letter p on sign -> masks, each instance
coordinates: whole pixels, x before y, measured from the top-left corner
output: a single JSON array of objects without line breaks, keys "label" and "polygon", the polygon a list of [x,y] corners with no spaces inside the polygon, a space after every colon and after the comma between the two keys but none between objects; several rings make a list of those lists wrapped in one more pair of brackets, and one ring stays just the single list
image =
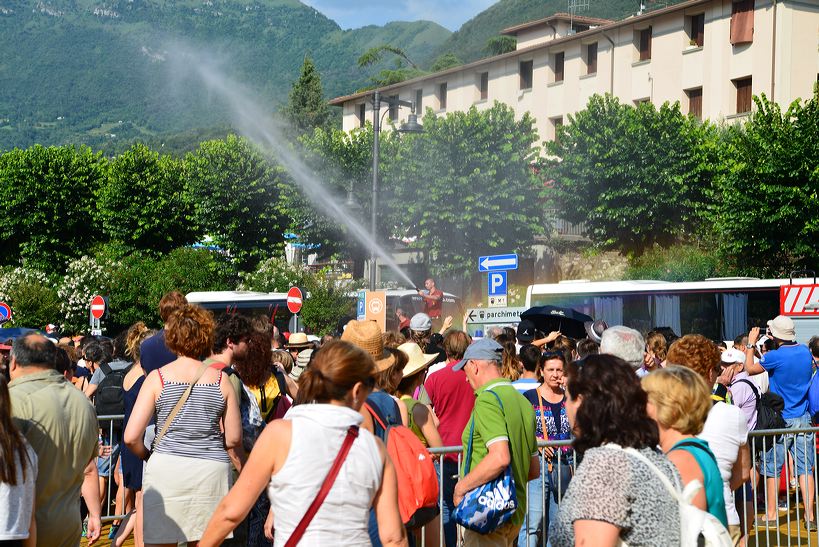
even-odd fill
[{"label": "letter p on sign", "polygon": [[507,294],[507,271],[501,271],[499,272],[492,272],[488,273],[488,296],[494,296],[503,295]]}]

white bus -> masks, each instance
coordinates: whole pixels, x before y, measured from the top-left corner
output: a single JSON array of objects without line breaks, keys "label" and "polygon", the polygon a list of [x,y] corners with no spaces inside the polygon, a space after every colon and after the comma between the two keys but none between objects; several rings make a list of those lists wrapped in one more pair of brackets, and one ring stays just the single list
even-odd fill
[{"label": "white bus", "polygon": [[806,342],[814,335],[819,335],[819,286],[814,279],[717,278],[696,282],[671,282],[644,280],[603,282],[567,281],[554,284],[537,284],[527,287],[526,306],[552,305],[571,308],[613,325],[625,325],[645,333],[656,327],[669,327],[679,335],[694,333],[701,334],[713,340],[731,340],[755,326],[765,328],[768,321],[781,313],[792,317],[797,325],[796,332],[799,342]]},{"label": "white bus", "polygon": [[[250,316],[263,315],[271,319],[282,332],[287,331],[289,321],[293,314],[289,312],[286,303],[287,293],[271,293],[248,291],[206,291],[204,292],[192,292],[185,296],[189,302],[197,304],[211,311],[216,315],[223,313],[239,313]],[[388,330],[397,330],[398,322],[394,312],[400,307],[411,317],[416,313],[424,311],[424,299],[413,290],[386,290],[387,300],[386,325]],[[449,293],[444,293],[442,308],[442,317],[450,315],[457,321],[463,314],[459,298]],[[355,303],[357,297],[351,294],[349,319],[354,319],[356,315]]]}]

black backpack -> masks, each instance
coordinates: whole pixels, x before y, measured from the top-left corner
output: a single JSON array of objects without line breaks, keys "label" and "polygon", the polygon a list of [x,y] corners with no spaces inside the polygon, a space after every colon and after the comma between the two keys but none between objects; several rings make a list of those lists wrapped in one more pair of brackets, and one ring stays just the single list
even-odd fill
[{"label": "black backpack", "polygon": [[[747,383],[751,388],[756,399],[757,421],[754,431],[786,428],[787,425],[782,415],[784,408],[784,401],[781,396],[770,391],[760,395],[757,388],[754,383],[746,379],[740,379],[733,383],[742,382]],[[762,443],[757,443],[760,450]]]},{"label": "black backpack", "polygon": [[95,408],[98,416],[123,415],[125,410],[123,382],[125,377],[133,365],[129,365],[126,369],[114,370],[107,364],[101,364],[100,368],[104,375],[103,379],[101,380],[95,393]]}]

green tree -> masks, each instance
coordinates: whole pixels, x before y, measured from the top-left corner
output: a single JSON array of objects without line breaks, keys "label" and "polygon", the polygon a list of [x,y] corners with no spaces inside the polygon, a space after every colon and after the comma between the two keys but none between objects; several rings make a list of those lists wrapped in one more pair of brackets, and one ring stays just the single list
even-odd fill
[{"label": "green tree", "polygon": [[452,53],[445,53],[436,58],[430,69],[433,72],[437,72],[458,66],[463,64],[462,60]]},{"label": "green tree", "polygon": [[716,179],[705,217],[713,224],[717,244],[722,255],[736,268],[736,272],[748,275],[775,276],[787,275],[793,269],[819,269],[819,218],[816,214],[819,198],[819,87],[806,102],[795,101],[784,111],[764,95],[755,98],[756,110],[746,125],[732,128],[727,139],[724,160],[725,168]]},{"label": "green tree", "polygon": [[112,241],[128,248],[163,253],[177,247],[195,242],[198,234],[197,220],[193,215],[193,208],[185,188],[183,167],[180,161],[165,155],[161,156],[142,144],[136,144],[131,149],[117,157],[110,163],[106,180],[97,193],[99,206],[97,218],[107,236]]},{"label": "green tree", "polygon": [[501,35],[490,37],[486,42],[485,51],[489,56],[494,56],[515,51],[517,46],[517,42],[515,38],[511,36]]},{"label": "green tree", "polygon": [[289,264],[283,257],[272,257],[262,262],[252,271],[241,274],[240,290],[250,290],[264,292],[286,292],[290,287],[297,286],[307,291],[300,314],[308,330],[313,333],[321,335],[335,332],[339,320],[352,314],[354,303],[352,295],[361,285],[354,282],[339,282],[329,277],[325,271],[313,272],[302,264]]},{"label": "green tree", "polygon": [[0,155],[0,240],[3,249],[0,260],[5,263],[16,263],[21,257],[46,271],[62,271],[68,258],[76,256],[89,249],[99,235],[100,228],[92,220],[96,205],[95,192],[103,179],[106,160],[86,147],[45,147],[37,145],[25,150],[15,149]]},{"label": "green tree", "polygon": [[474,258],[480,254],[517,250],[524,253],[530,248],[534,236],[542,233],[542,207],[539,200],[542,184],[531,168],[539,153],[533,117],[526,114],[516,121],[514,110],[497,101],[490,109],[482,111],[472,108],[466,112],[449,113],[443,118],[430,113],[423,119],[424,133],[402,138],[394,153],[385,157],[383,182],[384,202],[391,208],[395,224],[391,234],[415,241],[415,247],[428,251],[432,269],[438,273],[469,275],[474,269]]},{"label": "green tree", "polygon": [[299,134],[303,134],[320,127],[324,128],[329,126],[331,119],[331,113],[327,102],[323,95],[321,77],[310,57],[305,57],[299,78],[293,82],[289,96],[289,103],[282,109],[285,117]]},{"label": "green tree", "polygon": [[371,77],[372,86],[367,88],[382,87],[390,85],[426,74],[409,57],[403,49],[389,45],[381,45],[369,49],[359,57],[358,62],[359,68],[363,68],[380,63],[386,53],[394,54],[395,58],[392,68],[384,68],[376,75]]},{"label": "green tree", "polygon": [[197,151],[186,156],[185,166],[196,217],[204,232],[217,245],[226,251],[243,267],[252,266],[259,259],[281,248],[283,230],[289,223],[280,206],[280,188],[284,174],[280,167],[271,166],[267,159],[248,140],[230,134],[226,139],[202,142]]},{"label": "green tree", "polygon": [[172,290],[178,290],[184,294],[195,291],[214,291],[229,290],[235,286],[237,275],[236,271],[222,254],[204,249],[182,247],[158,258],[142,253],[131,253],[108,266],[110,273],[109,308],[111,317],[106,323],[110,332],[120,331],[138,321],[143,321],[152,326],[160,326],[157,304],[163,295]]},{"label": "green tree", "polygon": [[658,109],[648,102],[635,107],[623,104],[614,96],[592,96],[585,109],[570,117],[570,123],[560,128],[556,139],[546,145],[551,158],[546,164],[547,176],[555,181],[550,196],[559,216],[574,223],[585,223],[587,234],[596,245],[630,255],[639,255],[656,244],[665,248],[698,230],[697,211],[703,200],[702,189],[709,184],[715,168],[714,146],[715,129],[682,114],[678,104],[664,104]]},{"label": "green tree", "polygon": [[[316,130],[313,134],[304,136],[301,141],[305,148],[307,160],[321,179],[328,193],[334,196],[339,203],[345,203],[352,217],[368,226],[371,208],[373,132],[371,125],[367,123],[366,127],[347,132],[340,130]],[[356,276],[363,273],[363,261],[367,253],[357,241],[350,237],[346,227],[339,219],[329,218],[312,204],[311,196],[305,196],[300,189],[293,185],[283,189],[287,211],[293,218],[291,230],[299,235],[304,242],[320,245],[320,255],[327,256],[343,253],[356,263]],[[382,132],[381,137],[381,157],[392,155],[397,136],[391,132]],[[384,230],[389,234],[392,218],[386,213],[380,217],[379,231]],[[352,196],[352,207],[347,201]]]}]

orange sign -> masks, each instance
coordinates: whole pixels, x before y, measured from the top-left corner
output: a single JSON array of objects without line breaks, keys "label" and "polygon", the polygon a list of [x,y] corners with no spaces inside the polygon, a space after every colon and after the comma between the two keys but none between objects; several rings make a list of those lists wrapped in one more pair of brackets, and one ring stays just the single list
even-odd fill
[{"label": "orange sign", "polygon": [[386,291],[367,291],[365,297],[365,316],[366,320],[373,320],[377,322],[381,328],[382,332],[386,331],[386,312],[387,308],[386,303]]}]

